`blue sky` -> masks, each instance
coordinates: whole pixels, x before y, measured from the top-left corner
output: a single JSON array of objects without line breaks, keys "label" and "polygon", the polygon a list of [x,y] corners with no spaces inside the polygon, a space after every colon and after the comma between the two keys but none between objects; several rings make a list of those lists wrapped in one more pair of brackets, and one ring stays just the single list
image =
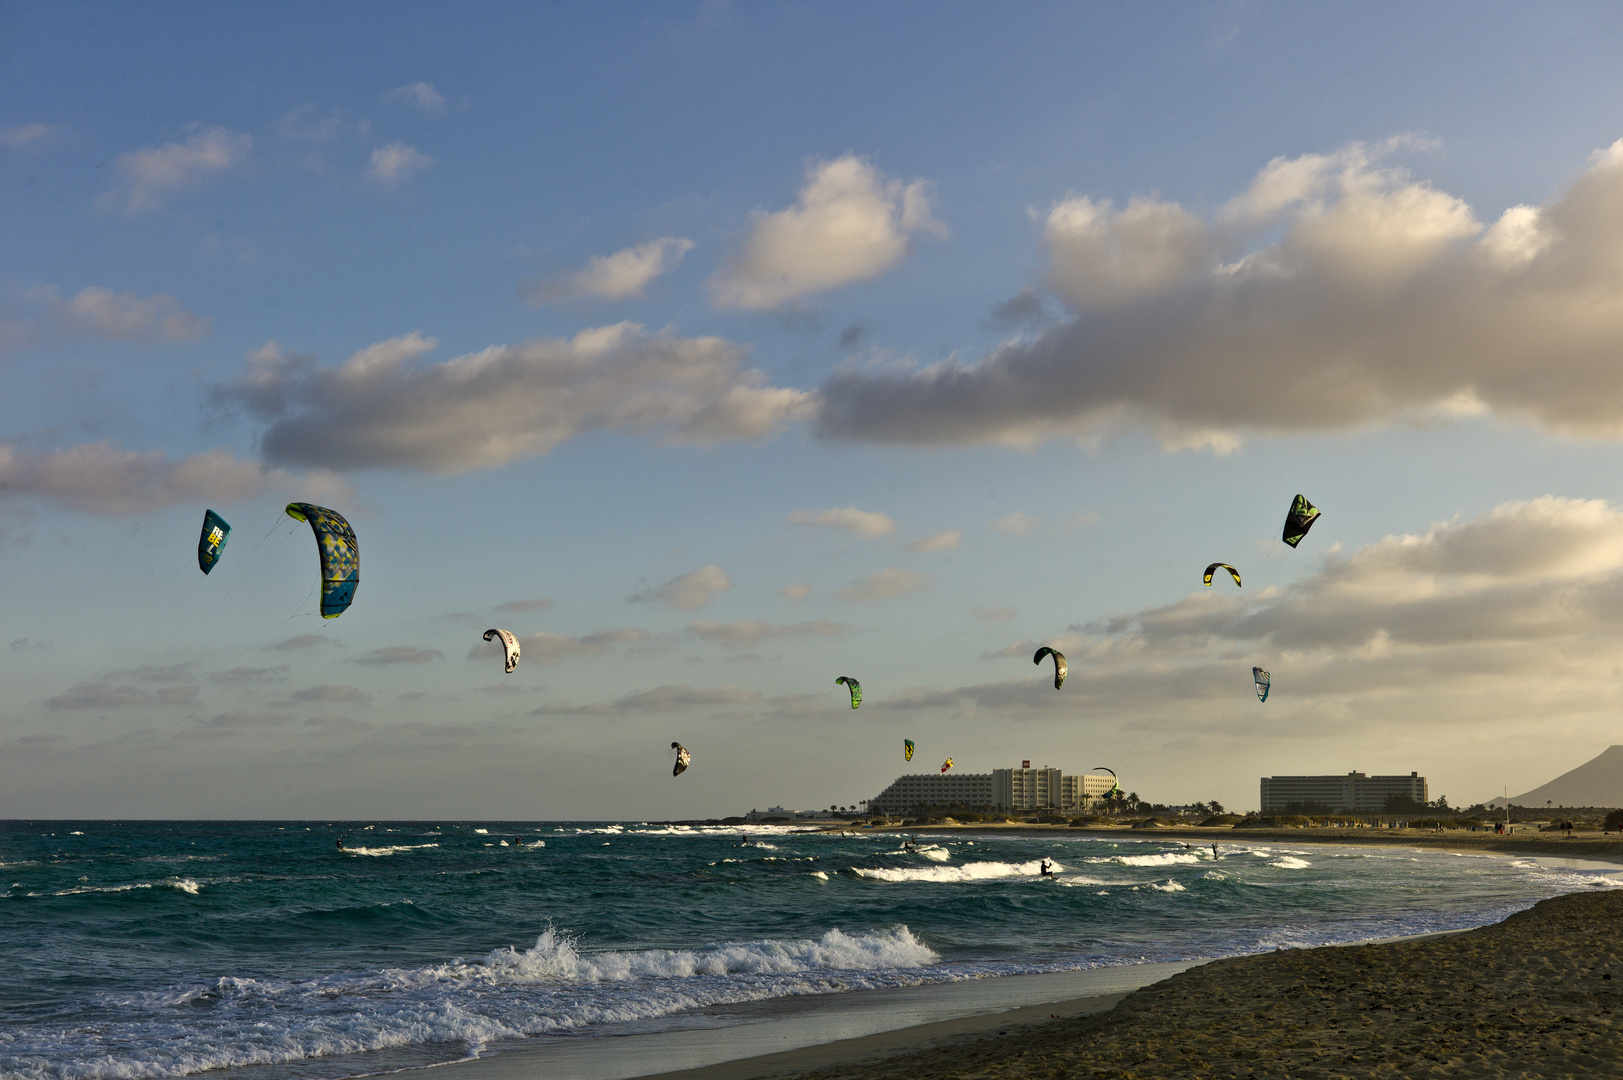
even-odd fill
[{"label": "blue sky", "polygon": [[[1623,82],[1614,73],[1623,17],[1606,5],[1020,5],[708,5],[425,6],[7,5],[0,11],[0,664],[0,815],[681,817],[857,802],[903,771],[901,739],[976,772],[1029,758],[1076,770],[1109,763],[1144,797],[1255,805],[1260,774],[1420,769],[1455,803],[1530,788],[1606,747],[1623,687],[1623,492],[1617,478],[1623,403]],[[331,623],[313,615],[314,542],[280,507],[300,497],[342,510],[360,534],[363,580],[353,609]],[[203,579],[192,554],[205,507],[235,528],[220,569]],[[1301,490],[1326,514],[1297,552],[1277,542],[1284,509]],[[512,677],[478,635],[492,625],[520,634],[526,654]],[[1056,693],[1028,658],[1044,642],[1068,652],[1072,679]],[[1201,588],[1198,572],[1215,558],[1241,566],[1245,589]],[[1275,694],[1260,706],[1249,689],[1253,662],[1274,671]],[[670,740],[692,748],[694,769],[668,777]],[[844,708],[838,674],[863,679],[863,709]]]}]

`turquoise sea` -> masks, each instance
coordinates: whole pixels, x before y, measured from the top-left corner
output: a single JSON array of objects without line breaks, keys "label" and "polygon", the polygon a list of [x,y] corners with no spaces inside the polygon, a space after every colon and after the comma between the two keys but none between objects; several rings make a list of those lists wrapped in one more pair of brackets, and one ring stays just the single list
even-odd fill
[{"label": "turquoise sea", "polygon": [[[232,1066],[233,1076],[344,1077],[476,1056],[511,1040],[578,1038],[724,1024],[742,1003],[997,976],[1234,954],[1483,925],[1555,893],[1617,884],[1604,868],[1544,866],[1529,859],[1402,849],[1229,843],[1214,852],[1160,837],[928,837],[908,852],[897,834],[826,835],[788,829],[565,823],[51,822],[0,822],[0,1077],[180,1077]],[[1055,861],[1055,878],[1038,875],[1043,857]]]}]

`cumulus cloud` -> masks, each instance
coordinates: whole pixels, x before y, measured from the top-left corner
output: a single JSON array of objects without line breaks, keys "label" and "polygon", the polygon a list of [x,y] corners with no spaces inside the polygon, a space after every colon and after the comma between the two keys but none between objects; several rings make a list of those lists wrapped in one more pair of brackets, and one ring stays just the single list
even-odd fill
[{"label": "cumulus cloud", "polygon": [[792,584],[779,589],[778,594],[785,599],[797,603],[801,603],[809,597],[812,591],[812,586],[804,584]]},{"label": "cumulus cloud", "polygon": [[618,715],[652,712],[666,713],[698,708],[714,709],[749,705],[761,701],[761,691],[733,686],[719,687],[695,687],[684,685],[664,685],[650,690],[629,694],[612,701],[580,706],[567,704],[545,705],[533,711],[532,715],[543,716],[587,715],[612,717]]},{"label": "cumulus cloud", "polygon": [[850,629],[849,625],[823,620],[816,620],[784,625],[773,625],[760,621],[750,621],[725,623],[697,620],[689,624],[688,632],[703,640],[720,644],[730,649],[741,650],[753,648],[763,640],[802,636],[833,637],[848,633]]},{"label": "cumulus cloud", "polygon": [[162,686],[150,691],[129,683],[120,684],[101,681],[77,683],[63,694],[48,698],[46,703],[54,709],[107,710],[184,704],[196,696],[198,688],[194,683]]},{"label": "cumulus cloud", "polygon": [[[1074,721],[1078,713],[1120,723],[1136,743],[1153,728],[1171,738],[1185,732],[1210,747],[1228,739],[1254,753],[1258,740],[1333,737],[1354,728],[1365,745],[1383,731],[1406,740],[1429,739],[1432,746],[1457,746],[1460,736],[1441,732],[1469,728],[1468,742],[1479,743],[1491,732],[1520,733],[1535,713],[1562,717],[1572,732],[1609,733],[1620,693],[1618,656],[1623,650],[1623,510],[1604,501],[1548,497],[1504,504],[1478,517],[1437,522],[1421,533],[1390,536],[1347,554],[1330,553],[1317,570],[1295,582],[1244,595],[1198,590],[1176,602],[1109,617],[1040,640],[1064,651],[1072,668],[1065,694],[1054,694],[1045,672],[1029,664],[1036,641],[1024,639],[987,655],[1021,672],[1017,678],[950,688],[922,688],[885,696],[882,710],[947,709],[957,716]],[[1267,708],[1258,708],[1249,681],[1253,663],[1273,671],[1273,689]]]},{"label": "cumulus cloud", "polygon": [[639,297],[654,280],[677,267],[694,244],[688,239],[668,236],[605,256],[592,257],[583,268],[531,285],[526,292],[532,305],[583,299],[615,301]]},{"label": "cumulus cloud", "polygon": [[957,550],[961,542],[962,530],[952,529],[932,536],[915,538],[908,541],[906,546],[909,551],[918,552],[936,552]]},{"label": "cumulus cloud", "polygon": [[813,525],[849,531],[866,538],[876,538],[893,534],[897,527],[894,521],[885,513],[858,510],[854,506],[841,509],[827,509],[819,511],[795,511],[786,516],[786,521],[792,524]]},{"label": "cumulus cloud", "polygon": [[583,330],[569,340],[541,339],[492,347],[433,365],[419,362],[438,342],[415,332],[366,347],[338,368],[318,367],[310,357],[286,354],[272,343],[254,354],[242,379],[212,390],[216,404],[237,406],[267,423],[260,445],[271,462],[334,468],[392,467],[453,474],[544,454],[576,434],[605,429],[660,435],[671,441],[708,443],[722,440],[763,438],[808,411],[810,396],[802,391],[768,387],[761,372],[743,369],[741,348],[720,338],[679,338],[665,332],[650,334],[634,323]]},{"label": "cumulus cloud", "polygon": [[421,664],[443,659],[443,654],[438,650],[409,646],[389,646],[373,650],[359,657],[354,658],[353,662],[368,665]]},{"label": "cumulus cloud", "polygon": [[268,667],[236,667],[209,675],[211,681],[233,683],[279,681],[288,677],[290,665],[282,664]]},{"label": "cumulus cloud", "polygon": [[51,500],[82,511],[129,517],[179,502],[227,503],[254,497],[266,492],[307,486],[308,490],[338,491],[337,482],[320,476],[299,479],[284,471],[268,469],[257,463],[240,461],[223,448],[172,460],[160,451],[123,451],[104,441],[49,451],[32,451],[15,444],[0,443],[0,496],[29,496]]},{"label": "cumulus cloud", "polygon": [[1336,153],[1275,160],[1211,219],[1173,203],[1138,196],[1119,209],[1106,200],[1074,195],[1052,206],[1044,222],[1049,286],[1074,316],[1035,335],[1009,340],[976,363],[952,360],[912,370],[838,373],[826,383],[816,426],[824,437],[898,443],[1034,443],[1059,436],[1091,441],[1137,426],[1149,429],[1169,448],[1233,449],[1247,434],[1357,429],[1405,419],[1491,414],[1568,434],[1613,439],[1623,435],[1623,267],[1623,144],[1622,140],[1594,156],[1580,178],[1543,206],[1513,206],[1488,223],[1460,199],[1384,164],[1386,148],[1351,146]]},{"label": "cumulus cloud", "polygon": [[730,576],[720,567],[710,565],[671,579],[658,587],[640,592],[627,597],[627,602],[646,602],[657,601],[682,610],[695,610],[704,606],[718,593],[729,590],[731,586]]},{"label": "cumulus cloud", "polygon": [[988,527],[993,531],[1005,532],[1018,537],[1025,537],[1034,532],[1039,523],[1039,519],[1021,512],[1016,512],[992,522]]},{"label": "cumulus cloud", "polygon": [[396,142],[374,150],[370,156],[369,175],[389,186],[398,184],[416,173],[424,171],[437,163],[435,159],[404,143]]},{"label": "cumulus cloud", "polygon": [[852,582],[851,586],[837,591],[836,595],[843,599],[861,602],[892,599],[928,588],[931,580],[926,574],[906,570],[899,567],[891,567]]},{"label": "cumulus cloud", "polygon": [[314,105],[305,105],[286,114],[278,125],[279,134],[285,138],[301,139],[316,142],[329,142],[336,139],[343,122],[337,113],[318,118],[314,116]]},{"label": "cumulus cloud", "polygon": [[186,142],[145,148],[120,155],[113,165],[119,182],[99,199],[98,206],[104,210],[119,210],[131,214],[160,209],[175,193],[193,188],[240,166],[246,159],[253,144],[251,136],[218,126],[194,131]]},{"label": "cumulus cloud", "polygon": [[399,87],[384,94],[382,100],[386,102],[402,101],[411,104],[426,114],[441,115],[446,111],[446,100],[430,82],[420,81]]},{"label": "cumulus cloud", "polygon": [[862,158],[848,155],[812,166],[795,205],[777,212],[758,214],[743,245],[711,283],[713,297],[718,306],[757,310],[775,308],[809,295],[878,276],[897,266],[912,250],[912,236],[925,231],[944,238],[948,231],[931,216],[929,183],[887,179]]},{"label": "cumulus cloud", "polygon": [[[611,647],[648,641],[653,637],[647,630],[633,628],[610,630],[602,630],[580,636],[570,636],[545,632],[518,637],[524,664],[550,665],[571,657],[603,654]],[[469,648],[468,659],[483,659],[504,655],[501,643],[496,640],[486,643],[481,640]]]}]

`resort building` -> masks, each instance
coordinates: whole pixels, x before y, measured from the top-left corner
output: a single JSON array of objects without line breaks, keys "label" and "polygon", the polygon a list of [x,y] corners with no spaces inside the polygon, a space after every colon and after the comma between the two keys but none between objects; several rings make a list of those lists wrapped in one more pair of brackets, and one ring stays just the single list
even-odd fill
[{"label": "resort building", "polygon": [[1344,776],[1278,776],[1261,778],[1261,810],[1264,814],[1292,809],[1314,808],[1347,813],[1381,813],[1387,809],[1389,799],[1396,798],[1424,806],[1429,801],[1427,780],[1414,771],[1407,775],[1367,776],[1360,772],[1350,772]]},{"label": "resort building", "polygon": [[1065,775],[1059,768],[1046,767],[1032,768],[1027,761],[1021,768],[997,769],[985,774],[955,773],[910,774],[898,778],[878,796],[867,803],[869,812],[879,814],[904,814],[918,810],[953,807],[978,810],[1053,811],[1081,810],[1090,801],[1110,791],[1116,782],[1106,774]]}]

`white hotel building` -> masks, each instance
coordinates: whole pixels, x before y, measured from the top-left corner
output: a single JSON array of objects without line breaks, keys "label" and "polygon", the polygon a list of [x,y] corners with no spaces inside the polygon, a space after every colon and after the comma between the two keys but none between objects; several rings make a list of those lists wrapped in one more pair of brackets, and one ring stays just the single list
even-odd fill
[{"label": "white hotel building", "polygon": [[1060,769],[1048,767],[1033,768],[1027,763],[1019,768],[996,769],[989,773],[931,773],[903,775],[867,804],[869,812],[879,814],[904,814],[917,810],[952,808],[1026,811],[1051,809],[1057,811],[1082,810],[1088,802],[1109,792],[1116,782],[1105,774],[1065,775]]},{"label": "white hotel building", "polygon": [[1321,807],[1328,810],[1347,813],[1382,813],[1390,797],[1398,797],[1423,806],[1429,801],[1427,779],[1414,771],[1407,775],[1367,776],[1359,771],[1343,775],[1265,777],[1260,779],[1261,812],[1266,813],[1284,811],[1292,807]]}]

